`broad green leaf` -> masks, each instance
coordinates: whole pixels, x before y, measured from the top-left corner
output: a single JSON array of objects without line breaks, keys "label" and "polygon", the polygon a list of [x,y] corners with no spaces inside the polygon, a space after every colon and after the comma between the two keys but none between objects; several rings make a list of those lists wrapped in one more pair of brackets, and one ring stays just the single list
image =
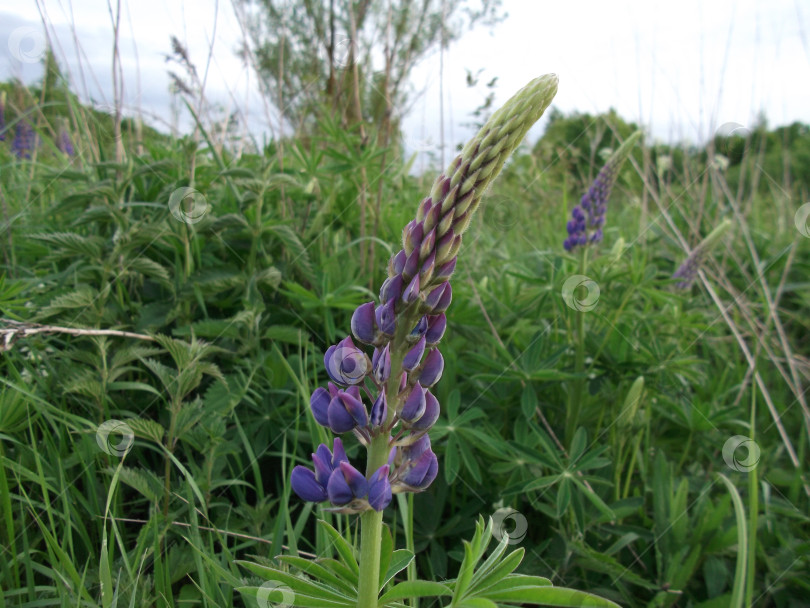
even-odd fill
[{"label": "broad green leaf", "polygon": [[382,608],[389,602],[403,599],[411,597],[431,597],[448,596],[452,595],[451,590],[445,585],[438,582],[419,580],[413,581],[405,581],[397,584],[379,598],[378,606]]}]

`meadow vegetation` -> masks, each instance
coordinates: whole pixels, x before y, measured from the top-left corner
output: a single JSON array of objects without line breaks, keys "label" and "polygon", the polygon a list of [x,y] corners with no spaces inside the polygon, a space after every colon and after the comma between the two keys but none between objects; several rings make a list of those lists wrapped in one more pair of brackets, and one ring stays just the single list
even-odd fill
[{"label": "meadow vegetation", "polygon": [[[0,315],[0,382],[0,606],[255,606],[233,588],[261,582],[235,562],[246,558],[270,565],[280,552],[327,557],[337,551],[319,517],[351,539],[358,518],[325,512],[291,493],[289,473],[329,436],[309,415],[310,394],[325,382],[323,351],[348,334],[351,312],[376,294],[405,227],[438,171],[417,175],[390,112],[368,113],[361,107],[301,106],[310,120],[264,146],[235,140],[233,132],[199,115],[193,135],[167,136],[127,114],[100,112],[77,100],[51,59],[40,84],[2,83],[3,121],[0,125]],[[480,515],[494,518],[509,542],[526,550],[520,573],[543,575],[560,585],[590,591],[628,607],[804,606],[810,589],[808,444],[810,421],[807,399],[810,341],[810,141],[807,124],[769,128],[765,121],[698,145],[665,145],[646,138],[634,147],[616,180],[600,245],[588,249],[587,283],[565,294],[565,280],[581,271],[581,257],[563,248],[566,222],[609,154],[639,128],[616,114],[567,115],[553,109],[543,137],[518,151],[489,190],[464,239],[443,351],[446,369],[435,391],[443,410],[431,434],[441,471],[429,490],[412,498],[414,571],[436,581],[455,576]],[[680,288],[672,275],[699,242],[726,218],[732,224],[702,261],[693,286]],[[395,546],[405,547],[403,521],[394,507],[384,515]],[[569,429],[572,394],[577,395],[578,421]],[[196,109],[195,87],[177,95]],[[369,120],[351,120],[358,108]]]}]

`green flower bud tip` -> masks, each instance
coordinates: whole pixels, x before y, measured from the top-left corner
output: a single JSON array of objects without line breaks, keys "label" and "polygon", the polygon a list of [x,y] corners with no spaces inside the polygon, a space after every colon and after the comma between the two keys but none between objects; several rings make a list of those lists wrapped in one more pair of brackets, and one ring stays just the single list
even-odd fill
[{"label": "green flower bud tip", "polygon": [[620,412],[618,416],[617,424],[621,427],[625,427],[632,426],[639,408],[644,387],[644,376],[639,376],[632,384],[627,394]]}]

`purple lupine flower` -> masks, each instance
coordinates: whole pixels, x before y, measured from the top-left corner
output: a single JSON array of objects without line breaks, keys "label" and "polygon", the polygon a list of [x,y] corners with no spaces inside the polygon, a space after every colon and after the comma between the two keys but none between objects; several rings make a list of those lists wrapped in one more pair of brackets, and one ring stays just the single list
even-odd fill
[{"label": "purple lupine flower", "polygon": [[357,385],[362,383],[371,366],[368,357],[363,351],[356,347],[352,341],[351,337],[347,337],[336,345],[329,347],[324,356],[324,361],[327,372],[334,383],[341,385]]},{"label": "purple lupine flower", "polygon": [[[445,333],[447,322],[444,312],[452,302],[451,278],[455,270],[457,253],[484,192],[531,127],[547,108],[557,89],[557,77],[549,74],[531,82],[496,113],[435,181],[429,195],[418,204],[415,218],[406,225],[402,237],[402,248],[389,258],[388,276],[379,290],[379,300],[363,303],[355,310],[351,320],[352,336],[361,344],[374,348],[371,357],[348,337],[325,350],[324,363],[331,382],[312,393],[310,404],[315,421],[337,433],[353,432],[369,451],[368,463],[376,463],[390,449],[392,461],[363,475],[346,461],[332,467],[327,481],[323,480],[324,467],[317,474],[295,467],[297,493],[306,500],[329,501],[342,513],[356,513],[369,509],[382,510],[389,504],[393,492],[423,492],[438,474],[438,459],[431,449],[427,433],[440,416],[440,403],[429,390],[441,377],[445,362],[437,347]],[[370,416],[363,402],[363,393],[372,404]]]},{"label": "purple lupine flower", "polygon": [[6,123],[5,120],[5,100],[6,94],[3,90],[0,94],[0,141],[4,141],[6,137],[5,136]]},{"label": "purple lupine flower", "polygon": [[36,141],[36,136],[33,129],[27,121],[23,120],[18,120],[15,130],[15,137],[12,143],[12,150],[18,158],[31,159],[31,153],[34,149]]},{"label": "purple lupine flower", "polygon": [[391,484],[393,493],[420,491],[428,487],[436,477],[438,473],[438,460],[431,448],[430,440],[428,434],[424,434],[410,445],[393,448],[389,456],[389,464],[393,470],[391,478]]},{"label": "purple lupine flower", "polygon": [[600,242],[603,237],[603,228],[606,219],[607,203],[620,169],[632,148],[641,135],[639,130],[627,139],[610,157],[600,171],[590,188],[583,195],[579,204],[572,209],[571,217],[566,226],[568,237],[563,241],[563,246],[566,251],[571,251],[578,247]]},{"label": "purple lupine flower", "polygon": [[66,129],[62,128],[60,130],[58,143],[57,147],[62,153],[68,156],[74,156],[75,150],[71,140],[70,135]]},{"label": "purple lupine flower", "polygon": [[706,259],[712,248],[720,241],[722,237],[732,224],[730,220],[726,218],[696,246],[672,276],[673,279],[681,279],[675,286],[680,289],[689,289],[697,278],[700,267]]},{"label": "purple lupine flower", "polygon": [[680,279],[676,286],[680,289],[687,289],[691,287],[697,277],[698,271],[703,260],[703,256],[700,251],[696,250],[688,256],[677,270],[672,276],[673,279]]},{"label": "purple lupine flower", "polygon": [[389,471],[390,467],[386,464],[379,468],[372,476],[369,481],[368,500],[371,507],[377,511],[381,511],[386,508],[392,499],[392,489],[389,477]]},{"label": "purple lupine flower", "polygon": [[326,445],[321,444],[312,456],[314,471],[298,464],[293,470],[291,477],[291,485],[294,492],[303,499],[310,502],[322,502],[328,499],[327,487],[330,476],[339,467],[341,462],[349,463],[340,438],[335,438],[331,452]]}]

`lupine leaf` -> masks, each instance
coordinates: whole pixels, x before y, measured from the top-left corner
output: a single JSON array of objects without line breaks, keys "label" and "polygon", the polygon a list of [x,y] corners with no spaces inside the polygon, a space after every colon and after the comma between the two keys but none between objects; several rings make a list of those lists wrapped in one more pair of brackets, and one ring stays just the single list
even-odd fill
[{"label": "lupine leaf", "polygon": [[322,520],[317,521],[327,533],[333,543],[333,545],[345,563],[355,574],[359,574],[359,566],[355,557],[354,552],[352,547],[340,533],[333,526]]},{"label": "lupine leaf", "polygon": [[437,582],[421,580],[405,581],[397,584],[379,598],[378,607],[383,608],[389,602],[414,597],[430,597],[447,596],[452,595],[451,591],[446,585]]}]

